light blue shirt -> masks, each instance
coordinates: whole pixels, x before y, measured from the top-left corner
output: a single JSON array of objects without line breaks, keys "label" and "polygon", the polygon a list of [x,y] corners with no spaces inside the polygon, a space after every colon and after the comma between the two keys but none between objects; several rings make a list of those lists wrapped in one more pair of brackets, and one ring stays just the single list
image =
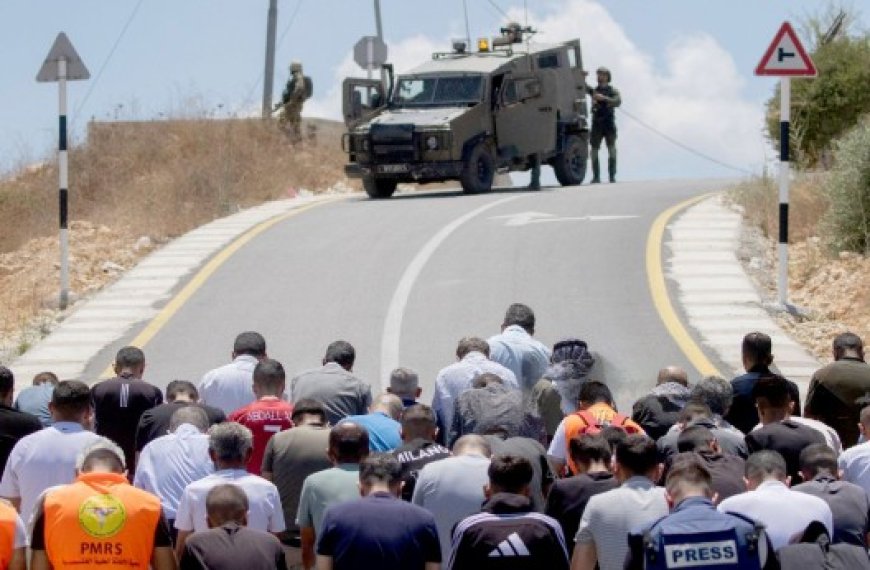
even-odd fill
[{"label": "light blue shirt", "polygon": [[15,402],[15,408],[19,410],[36,416],[44,427],[48,427],[53,424],[53,420],[49,411],[48,405],[53,395],[54,385],[47,382],[42,384],[28,387],[22,390]]},{"label": "light blue shirt", "polygon": [[492,373],[502,379],[504,385],[519,390],[517,379],[513,372],[500,364],[489,359],[481,352],[473,351],[466,354],[461,360],[442,369],[438,374],[436,378],[432,403],[432,407],[438,416],[443,430],[449,429],[452,424],[455,407],[455,402],[464,391],[471,389],[474,378],[485,373]]},{"label": "light blue shirt", "polygon": [[870,443],[860,443],[843,452],[838,459],[839,468],[843,471],[843,480],[853,483],[860,486],[870,495]]},{"label": "light blue shirt", "polygon": [[367,430],[369,438],[369,447],[371,452],[386,452],[394,450],[402,445],[401,432],[401,424],[384,413],[379,411],[368,414],[348,416],[339,423],[351,422],[360,426]]},{"label": "light blue shirt", "polygon": [[550,357],[550,350],[543,344],[535,339],[519,325],[512,325],[505,328],[501,334],[491,337],[488,341],[490,348],[490,359],[501,364],[512,371],[517,379],[523,392],[527,395],[543,375],[549,363]]},{"label": "light blue shirt", "polygon": [[165,517],[171,520],[176,518],[177,510],[185,488],[191,483],[213,473],[214,467],[208,453],[208,437],[191,424],[182,424],[173,433],[154,439],[143,448],[137,466],[134,481],[134,485],[159,497]]},{"label": "light blue shirt", "polygon": [[248,355],[240,355],[229,364],[215,369],[205,374],[199,384],[198,389],[201,403],[222,409],[227,416],[236,410],[248,405],[256,400],[253,390],[253,372],[258,362],[256,357]]}]

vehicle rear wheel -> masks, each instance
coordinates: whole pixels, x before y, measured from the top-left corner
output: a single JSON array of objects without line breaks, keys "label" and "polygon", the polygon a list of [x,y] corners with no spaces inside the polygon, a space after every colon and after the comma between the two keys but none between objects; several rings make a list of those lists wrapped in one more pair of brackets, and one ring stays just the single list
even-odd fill
[{"label": "vehicle rear wheel", "polygon": [[464,192],[470,194],[474,194],[487,192],[491,190],[495,173],[495,161],[490,150],[488,145],[484,142],[480,142],[471,150],[462,170],[460,181]]},{"label": "vehicle rear wheel", "polygon": [[578,185],[582,183],[585,177],[587,166],[588,152],[588,137],[574,134],[567,136],[563,152],[558,155],[553,159],[552,164],[557,180],[563,186],[567,186]]},{"label": "vehicle rear wheel", "polygon": [[390,179],[379,179],[372,176],[365,176],[363,179],[363,187],[368,196],[374,199],[383,199],[391,197],[397,188],[398,181]]}]

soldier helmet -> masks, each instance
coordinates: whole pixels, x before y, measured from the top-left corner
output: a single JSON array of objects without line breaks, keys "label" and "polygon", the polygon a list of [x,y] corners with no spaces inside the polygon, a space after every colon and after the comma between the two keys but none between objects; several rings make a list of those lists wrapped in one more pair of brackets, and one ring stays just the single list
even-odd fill
[{"label": "soldier helmet", "polygon": [[610,82],[612,76],[610,71],[608,68],[601,66],[603,67],[599,67],[596,71],[596,73],[602,73],[606,75],[607,77],[607,81]]},{"label": "soldier helmet", "polygon": [[292,61],[290,65],[290,71],[293,72],[301,72],[303,71],[301,62],[296,61]]}]

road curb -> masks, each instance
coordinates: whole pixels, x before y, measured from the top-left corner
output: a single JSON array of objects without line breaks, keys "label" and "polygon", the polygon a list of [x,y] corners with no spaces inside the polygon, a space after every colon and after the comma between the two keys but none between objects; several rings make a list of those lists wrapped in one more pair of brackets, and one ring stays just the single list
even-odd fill
[{"label": "road curb", "polygon": [[705,348],[713,352],[730,369],[719,371],[729,378],[743,373],[740,349],[743,336],[750,331],[761,331],[771,336],[776,366],[781,374],[797,383],[804,397],[813,372],[821,367],[821,363],[779,327],[764,308],[761,296],[745,272],[737,257],[742,223],[742,216],[724,205],[722,194],[691,206],[668,225],[668,236],[663,247],[669,254],[664,268],[668,279],[676,285],[675,301],[683,310],[688,326],[692,328]]},{"label": "road curb", "polygon": [[50,370],[63,379],[80,379],[90,384],[97,378],[81,378],[89,362],[105,348],[125,335],[136,325],[154,319],[162,310],[162,306],[172,299],[177,288],[211,259],[254,228],[292,211],[337,199],[336,195],[322,195],[269,202],[208,223],[187,233],[148,255],[116,282],[78,304],[73,310],[52,332],[9,364],[15,376],[15,393],[31,384],[32,377],[39,372]]}]

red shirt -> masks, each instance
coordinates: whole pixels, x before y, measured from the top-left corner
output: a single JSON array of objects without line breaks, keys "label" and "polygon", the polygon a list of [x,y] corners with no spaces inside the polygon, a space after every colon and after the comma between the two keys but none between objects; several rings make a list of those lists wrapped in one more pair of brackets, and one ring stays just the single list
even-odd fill
[{"label": "red shirt", "polygon": [[293,410],[293,405],[276,397],[267,396],[233,412],[227,419],[248,427],[253,432],[253,453],[248,465],[248,471],[253,474],[260,475],[263,458],[269,439],[276,433],[294,427],[291,418]]}]

